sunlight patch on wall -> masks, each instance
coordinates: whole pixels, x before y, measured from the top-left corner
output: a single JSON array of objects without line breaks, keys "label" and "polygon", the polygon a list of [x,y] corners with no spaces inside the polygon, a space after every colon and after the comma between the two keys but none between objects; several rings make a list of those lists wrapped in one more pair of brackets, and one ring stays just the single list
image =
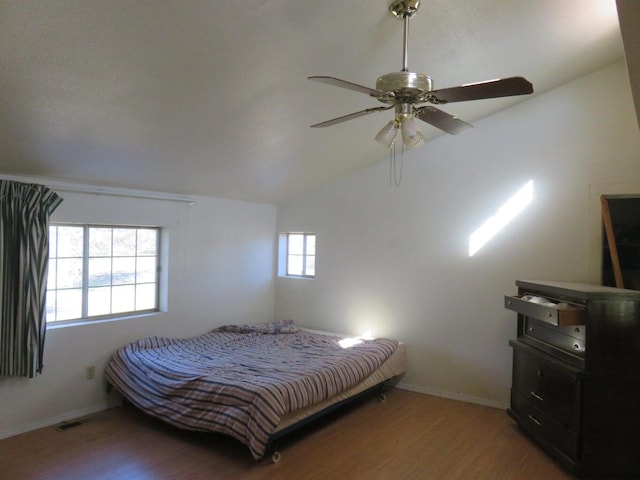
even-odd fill
[{"label": "sunlight patch on wall", "polygon": [[471,257],[476,253],[503,228],[509,223],[531,203],[533,196],[533,180],[530,180],[504,204],[499,208],[495,215],[486,220],[479,228],[470,235],[469,240],[469,256]]}]

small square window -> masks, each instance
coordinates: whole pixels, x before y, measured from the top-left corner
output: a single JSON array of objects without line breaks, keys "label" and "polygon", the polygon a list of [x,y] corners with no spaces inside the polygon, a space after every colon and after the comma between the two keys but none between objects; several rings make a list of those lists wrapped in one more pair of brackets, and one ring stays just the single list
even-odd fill
[{"label": "small square window", "polygon": [[279,275],[290,277],[304,277],[311,278],[315,277],[316,236],[314,233],[288,233],[280,235]]}]

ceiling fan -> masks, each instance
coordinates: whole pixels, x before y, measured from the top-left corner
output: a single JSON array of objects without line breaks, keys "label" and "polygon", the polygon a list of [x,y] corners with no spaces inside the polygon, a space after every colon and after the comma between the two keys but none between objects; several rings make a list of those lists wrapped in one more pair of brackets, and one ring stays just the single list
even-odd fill
[{"label": "ceiling fan", "polygon": [[417,118],[450,134],[458,134],[473,126],[429,104],[438,104],[530,94],[533,92],[532,84],[523,77],[512,77],[462,85],[443,89],[433,90],[431,77],[421,73],[410,72],[408,68],[408,39],[409,21],[418,11],[420,0],[394,0],[388,9],[395,17],[404,21],[403,64],[402,71],[383,75],[377,79],[375,89],[330,76],[310,76],[308,79],[366,94],[387,105],[370,108],[312,125],[311,127],[326,127],[376,112],[395,109],[395,116],[374,138],[387,147],[393,146],[399,129],[401,131],[404,147],[415,148],[424,144],[424,137],[418,129]]}]

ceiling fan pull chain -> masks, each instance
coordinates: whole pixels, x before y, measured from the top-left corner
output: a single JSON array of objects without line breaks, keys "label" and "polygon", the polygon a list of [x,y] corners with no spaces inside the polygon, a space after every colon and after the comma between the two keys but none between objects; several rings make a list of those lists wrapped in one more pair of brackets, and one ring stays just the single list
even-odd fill
[{"label": "ceiling fan pull chain", "polygon": [[403,168],[404,158],[404,142],[401,147],[401,153],[400,162],[399,175],[398,172],[394,167],[394,171],[395,183],[396,187],[399,187],[401,183],[402,179]]},{"label": "ceiling fan pull chain", "polygon": [[396,148],[396,142],[394,141],[390,149],[390,157],[389,182],[390,186],[394,186],[399,187],[401,183],[402,178],[403,162],[404,148],[402,145],[399,171],[397,165],[397,159],[395,150]]},{"label": "ceiling fan pull chain", "polygon": [[394,156],[395,144],[395,140],[391,145],[389,149],[390,154],[389,165],[389,186],[392,186],[392,182],[394,166],[394,162],[395,154]]}]

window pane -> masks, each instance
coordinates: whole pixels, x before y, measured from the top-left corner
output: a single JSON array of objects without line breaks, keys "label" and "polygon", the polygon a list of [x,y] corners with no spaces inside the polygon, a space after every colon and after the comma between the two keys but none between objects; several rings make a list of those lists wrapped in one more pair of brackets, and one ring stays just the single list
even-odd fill
[{"label": "window pane", "polygon": [[63,320],[77,319],[82,317],[82,289],[72,289],[70,290],[61,290],[57,291],[56,312],[56,317],[58,321]]},{"label": "window pane", "polygon": [[109,285],[108,287],[88,288],[88,316],[106,315],[110,313],[111,301],[111,288]]},{"label": "window pane", "polygon": [[131,284],[135,283],[135,266],[136,261],[135,257],[124,257],[120,258],[113,258],[113,267],[112,284],[115,285]]},{"label": "window pane", "polygon": [[124,286],[114,286],[112,290],[112,313],[126,312],[135,311],[135,285],[126,285]]},{"label": "window pane", "polygon": [[305,274],[310,276],[314,276],[315,274],[315,256],[307,256],[306,259],[306,269]]},{"label": "window pane", "polygon": [[106,257],[111,256],[112,228],[97,228],[93,227],[89,229],[89,257]]},{"label": "window pane", "polygon": [[89,258],[89,265],[88,286],[91,287],[111,285],[111,258]]},{"label": "window pane", "polygon": [[135,256],[136,252],[136,229],[131,228],[121,229],[117,229],[113,228],[113,256]]},{"label": "window pane", "polygon": [[155,282],[156,280],[156,257],[140,257],[137,259],[136,282],[140,283]]},{"label": "window pane", "polygon": [[51,322],[56,321],[56,307],[55,309],[56,301],[56,291],[46,292],[46,321]]},{"label": "window pane", "polygon": [[76,227],[58,226],[57,253],[57,257],[82,257],[83,253],[83,246],[84,242],[83,237],[83,227]]},{"label": "window pane", "polygon": [[55,258],[49,260],[48,266],[47,277],[47,290],[52,290],[56,289],[56,277],[57,265],[57,261]]},{"label": "window pane", "polygon": [[315,235],[307,235],[306,239],[307,243],[307,247],[306,252],[309,255],[315,255],[315,247],[316,239]]},{"label": "window pane", "polygon": [[303,255],[288,255],[287,275],[303,275]]},{"label": "window pane", "polygon": [[49,254],[50,258],[58,256],[57,255],[57,228],[59,227],[54,226],[50,226],[49,229]]},{"label": "window pane", "polygon": [[153,229],[138,229],[137,246],[137,255],[141,255],[148,256],[156,255],[157,245],[157,230]]},{"label": "window pane", "polygon": [[58,259],[57,264],[57,277],[56,288],[62,289],[65,288],[77,288],[82,286],[82,258],[64,258],[62,259]]},{"label": "window pane", "polygon": [[289,234],[288,241],[288,253],[291,254],[299,254],[299,255],[303,254],[304,239],[304,235],[300,234]]},{"label": "window pane", "polygon": [[145,310],[152,309],[156,307],[156,295],[157,289],[155,283],[151,284],[137,285],[136,290],[136,303],[135,310]]}]

